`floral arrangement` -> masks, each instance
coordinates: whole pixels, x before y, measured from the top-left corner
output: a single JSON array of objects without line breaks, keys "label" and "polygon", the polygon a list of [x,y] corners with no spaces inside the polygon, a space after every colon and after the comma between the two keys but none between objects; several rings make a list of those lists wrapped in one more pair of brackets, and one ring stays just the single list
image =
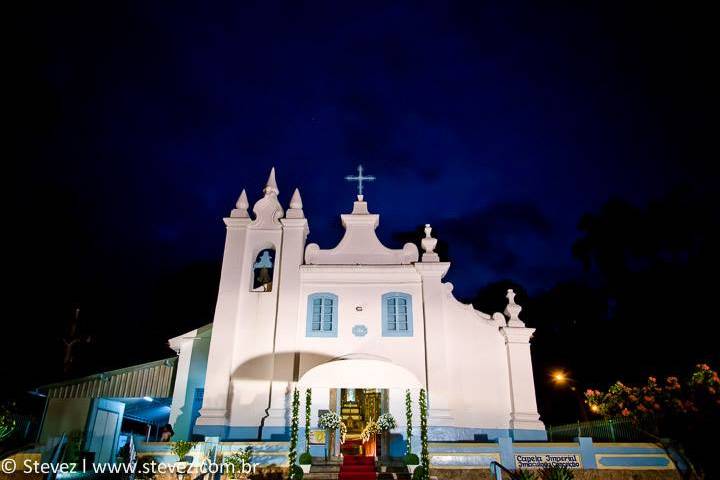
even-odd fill
[{"label": "floral arrangement", "polygon": [[378,433],[378,424],[371,418],[366,424],[361,434],[361,438],[363,443],[368,442],[372,435]]},{"label": "floral arrangement", "polygon": [[382,414],[378,418],[377,422],[377,427],[379,431],[388,431],[393,429],[397,427],[397,423],[395,419],[391,413],[387,412]]},{"label": "floral arrangement", "polygon": [[342,423],[339,414],[333,411],[329,411],[320,416],[319,421],[319,427],[329,430],[335,430],[339,428]]},{"label": "floral arrangement", "polygon": [[341,443],[344,443],[346,439],[347,431],[347,427],[344,422],[341,422],[340,425]]}]

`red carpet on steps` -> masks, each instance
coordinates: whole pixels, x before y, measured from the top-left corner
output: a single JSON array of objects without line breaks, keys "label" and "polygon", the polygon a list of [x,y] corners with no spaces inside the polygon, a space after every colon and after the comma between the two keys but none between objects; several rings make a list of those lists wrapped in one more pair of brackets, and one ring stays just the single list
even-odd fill
[{"label": "red carpet on steps", "polygon": [[357,455],[344,455],[339,474],[339,480],[376,480],[376,475],[374,457],[368,457]]}]

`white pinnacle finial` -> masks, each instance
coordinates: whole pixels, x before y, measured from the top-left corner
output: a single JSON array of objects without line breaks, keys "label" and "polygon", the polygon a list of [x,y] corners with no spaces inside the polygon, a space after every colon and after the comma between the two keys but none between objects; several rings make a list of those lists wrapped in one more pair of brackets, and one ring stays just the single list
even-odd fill
[{"label": "white pinnacle finial", "polygon": [[304,207],[303,206],[299,190],[297,187],[294,192],[290,201],[290,208],[297,209],[301,209]]},{"label": "white pinnacle finial", "polygon": [[516,295],[513,289],[508,289],[507,292],[506,297],[508,300],[508,304],[504,312],[505,315],[509,317],[508,326],[513,327],[523,327],[526,325],[519,319],[519,315],[523,307],[515,303],[515,297]]},{"label": "white pinnacle finial", "polygon": [[264,193],[267,194],[271,192],[275,193],[276,195],[279,194],[279,189],[278,189],[275,177],[275,169],[273,166],[271,170],[265,187],[263,190]]},{"label": "white pinnacle finial", "polygon": [[422,262],[439,262],[439,255],[433,251],[436,246],[438,240],[431,236],[432,228],[429,224],[425,224],[424,232],[425,236],[421,241],[421,246],[425,252],[422,256]]},{"label": "white pinnacle finial", "polygon": [[236,203],[235,209],[232,210],[230,216],[233,218],[250,218],[247,210],[249,208],[249,204],[246,193],[245,189],[243,189]]},{"label": "white pinnacle finial", "polygon": [[249,208],[249,204],[247,196],[246,191],[247,190],[243,189],[236,203],[236,208],[239,209],[246,210]]},{"label": "white pinnacle finial", "polygon": [[286,213],[286,219],[300,219],[305,218],[304,216],[302,200],[300,194],[299,189],[295,188],[294,192],[290,201],[290,207]]}]

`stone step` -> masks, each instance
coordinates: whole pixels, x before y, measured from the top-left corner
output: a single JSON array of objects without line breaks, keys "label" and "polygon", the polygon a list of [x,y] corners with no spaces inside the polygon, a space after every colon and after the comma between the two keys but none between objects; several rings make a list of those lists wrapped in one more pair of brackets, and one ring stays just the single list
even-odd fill
[{"label": "stone step", "polygon": [[340,472],[324,473],[315,473],[311,467],[311,471],[303,476],[303,479],[312,480],[334,480],[338,478]]},{"label": "stone step", "polygon": [[340,470],[340,464],[334,465],[319,465],[313,464],[311,467],[311,473],[338,473]]}]

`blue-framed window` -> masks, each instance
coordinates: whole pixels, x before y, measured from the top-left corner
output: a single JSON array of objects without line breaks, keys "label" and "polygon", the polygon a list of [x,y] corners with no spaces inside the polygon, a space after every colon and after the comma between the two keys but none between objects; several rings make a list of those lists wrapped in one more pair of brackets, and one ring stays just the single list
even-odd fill
[{"label": "blue-framed window", "polygon": [[382,332],[383,336],[413,336],[413,331],[412,297],[409,294],[397,292],[392,292],[382,295]]},{"label": "blue-framed window", "polygon": [[308,296],[307,321],[306,333],[308,337],[337,337],[338,327],[338,297],[331,293],[316,293]]}]

